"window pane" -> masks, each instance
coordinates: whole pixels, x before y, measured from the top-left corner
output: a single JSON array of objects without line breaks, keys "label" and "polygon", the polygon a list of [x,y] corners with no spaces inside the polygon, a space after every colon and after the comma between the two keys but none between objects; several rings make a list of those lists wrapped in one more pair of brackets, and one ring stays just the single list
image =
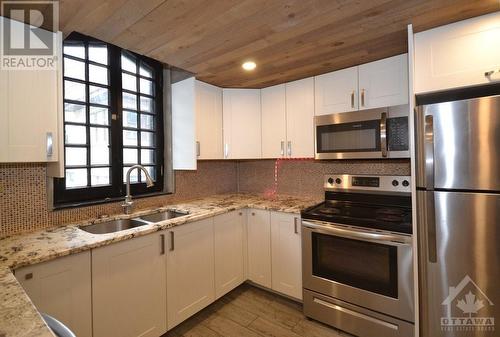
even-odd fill
[{"label": "window pane", "polygon": [[81,123],[85,123],[86,121],[86,114],[85,105],[73,104],[69,103],[65,103],[64,105],[65,117],[65,121],[68,122]]},{"label": "window pane", "polygon": [[124,91],[123,96],[123,107],[124,109],[137,110],[137,100],[136,95],[134,95],[129,93],[125,93]]},{"label": "window pane", "polygon": [[67,77],[83,80],[85,80],[85,63],[80,61],[78,61],[68,58],[64,57],[64,76]]},{"label": "window pane", "polygon": [[126,56],[122,54],[121,59],[121,65],[122,69],[130,72],[135,73],[137,72],[135,60],[133,60],[127,56]]},{"label": "window pane", "polygon": [[105,125],[109,125],[109,119],[108,108],[90,106],[90,123],[93,124]]},{"label": "window pane", "polygon": [[137,128],[138,124],[137,119],[137,113],[123,110],[123,125],[124,127],[128,127]]},{"label": "window pane", "polygon": [[138,162],[138,150],[136,149],[130,149],[124,148],[123,151],[123,160],[124,164],[137,164]]},{"label": "window pane", "polygon": [[[145,167],[145,168],[148,172],[153,180],[154,181],[156,181],[156,176],[155,172],[154,167],[148,166],[149,167]],[[146,178],[144,173],[141,170],[141,182],[146,182]]]},{"label": "window pane", "polygon": [[108,91],[110,91],[108,89],[100,87],[94,86],[89,86],[89,95],[90,103],[106,105],[109,105]]},{"label": "window pane", "polygon": [[107,65],[108,63],[108,57],[107,46],[103,45],[89,45],[88,54],[89,52],[89,60],[99,63]]},{"label": "window pane", "polygon": [[154,141],[154,133],[150,132],[141,132],[141,146],[148,147],[153,147],[155,146]]},{"label": "window pane", "polygon": [[109,164],[109,128],[102,128],[90,127],[90,133],[91,165],[105,165]]},{"label": "window pane", "polygon": [[152,76],[152,71],[147,65],[141,64],[140,69],[140,75],[151,78]]},{"label": "window pane", "polygon": [[142,129],[146,129],[153,130],[154,128],[154,121],[152,116],[148,115],[141,114],[140,118],[141,120],[141,127]]},{"label": "window pane", "polygon": [[78,101],[85,102],[86,100],[86,87],[84,84],[71,81],[65,80],[64,85],[64,97],[65,99]]},{"label": "window pane", "polygon": [[141,164],[154,164],[154,150],[149,150],[141,149]]},{"label": "window pane", "polygon": [[[130,182],[134,183],[138,182],[138,169],[134,169],[130,174]],[[123,170],[123,179],[125,183],[126,181],[126,174],[128,170],[131,167],[124,167]]]},{"label": "window pane", "polygon": [[91,168],[91,185],[94,186],[102,185],[106,185],[110,184],[110,169],[108,168]]},{"label": "window pane", "polygon": [[66,147],[65,154],[66,166],[83,166],[87,164],[87,149],[85,148]]},{"label": "window pane", "polygon": [[137,133],[136,131],[132,131],[124,130],[123,133],[123,145],[133,146],[137,146]]},{"label": "window pane", "polygon": [[140,81],[140,92],[144,94],[153,95],[153,86],[152,81],[151,81],[141,78]]},{"label": "window pane", "polygon": [[124,89],[136,92],[137,90],[137,80],[136,76],[131,75],[124,73],[122,73],[122,85],[123,89]]},{"label": "window pane", "polygon": [[140,99],[140,107],[141,111],[148,112],[153,112],[153,102],[151,98],[149,98],[141,96]]},{"label": "window pane", "polygon": [[89,67],[89,81],[92,82],[101,84],[106,85],[108,85],[108,69],[105,67],[98,66],[90,64]]},{"label": "window pane", "polygon": [[87,186],[87,169],[66,169],[65,174],[65,176],[66,188],[85,187]]},{"label": "window pane", "polygon": [[67,55],[69,55],[80,58],[85,59],[85,48],[83,45],[71,44],[65,44],[64,46],[63,53]]},{"label": "window pane", "polygon": [[86,136],[86,127],[84,126],[66,125],[65,128],[65,143],[68,144],[86,144],[87,137]]}]

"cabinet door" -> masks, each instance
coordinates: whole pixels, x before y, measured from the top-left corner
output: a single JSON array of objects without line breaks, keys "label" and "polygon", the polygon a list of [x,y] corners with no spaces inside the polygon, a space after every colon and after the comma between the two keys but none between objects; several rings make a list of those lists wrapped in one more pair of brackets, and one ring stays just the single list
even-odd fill
[{"label": "cabinet door", "polygon": [[244,220],[243,211],[234,211],[229,213],[215,217],[214,220],[214,243],[215,251],[214,255],[215,263],[215,297],[219,298],[238,286],[244,282],[244,234],[243,236]]},{"label": "cabinet door", "polygon": [[271,288],[271,244],[270,239],[271,235],[270,220],[270,212],[265,210],[252,210],[254,209],[248,211],[248,223],[247,227],[248,235],[248,279],[267,288]]},{"label": "cabinet door", "polygon": [[285,84],[283,84],[261,89],[261,95],[262,123],[262,158],[279,158],[285,156],[286,130],[286,105]]},{"label": "cabinet door", "polygon": [[196,127],[197,155],[198,159],[223,159],[223,154],[222,118],[222,89],[218,87],[200,81],[196,81]]},{"label": "cabinet door", "polygon": [[39,264],[18,269],[15,272],[16,277],[40,312],[49,314],[63,323],[79,337],[92,337],[91,278],[91,256],[90,251],[60,258]]},{"label": "cabinet door", "polygon": [[195,125],[195,79],[192,77],[172,84],[172,151],[173,169],[178,170],[196,170],[197,166],[196,154]]},{"label": "cabinet door", "polygon": [[299,215],[276,212],[271,212],[271,236],[272,258],[272,289],[279,292],[298,299],[302,300],[302,259],[300,219]]},{"label": "cabinet door", "polygon": [[315,115],[324,115],[358,110],[358,67],[352,67],[332,72],[314,77],[315,87]]},{"label": "cabinet door", "polygon": [[92,250],[93,337],[124,336],[122,337],[157,337],[166,332],[166,302],[166,268],[164,246],[164,232],[135,238]]},{"label": "cabinet door", "polygon": [[500,11],[489,14],[450,24],[415,34],[415,93],[422,93],[491,83],[500,81],[500,72],[496,72],[489,75],[485,73],[500,69],[500,43],[498,43],[500,34]]},{"label": "cabinet door", "polygon": [[223,123],[224,145],[224,158],[229,159],[248,159],[261,158],[261,114],[260,89],[223,89]]},{"label": "cabinet door", "polygon": [[167,279],[168,328],[171,329],[200,310],[213,302],[215,298],[214,277],[214,242],[213,217],[177,227],[169,232],[169,250],[167,256],[168,281]]},{"label": "cabinet door", "polygon": [[403,54],[392,57],[361,65],[359,67],[359,110],[381,107],[400,105],[408,103],[408,54]]},{"label": "cabinet door", "polygon": [[286,110],[287,114],[286,118],[287,132],[286,152],[288,157],[303,157],[314,158],[314,78],[307,78],[297,81],[286,83]]}]

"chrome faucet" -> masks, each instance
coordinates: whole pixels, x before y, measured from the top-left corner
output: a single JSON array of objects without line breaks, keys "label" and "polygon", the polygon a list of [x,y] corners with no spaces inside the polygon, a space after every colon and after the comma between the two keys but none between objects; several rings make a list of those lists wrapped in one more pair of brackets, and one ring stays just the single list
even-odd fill
[{"label": "chrome faucet", "polygon": [[130,190],[130,177],[131,171],[135,169],[139,169],[143,171],[145,173],[146,179],[146,185],[148,188],[153,186],[154,185],[152,177],[150,175],[146,169],[141,165],[133,165],[133,166],[129,168],[126,174],[126,194],[124,203],[122,205],[125,214],[130,214],[132,210],[133,206],[132,196]]}]

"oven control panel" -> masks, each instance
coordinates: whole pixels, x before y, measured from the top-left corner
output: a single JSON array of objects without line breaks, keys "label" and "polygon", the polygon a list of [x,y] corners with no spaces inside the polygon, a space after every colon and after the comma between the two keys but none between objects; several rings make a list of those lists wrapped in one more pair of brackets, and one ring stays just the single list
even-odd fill
[{"label": "oven control panel", "polygon": [[354,192],[356,191],[382,192],[407,193],[411,193],[411,180],[410,176],[387,176],[365,175],[326,175],[324,181],[324,188],[328,191],[350,191]]}]

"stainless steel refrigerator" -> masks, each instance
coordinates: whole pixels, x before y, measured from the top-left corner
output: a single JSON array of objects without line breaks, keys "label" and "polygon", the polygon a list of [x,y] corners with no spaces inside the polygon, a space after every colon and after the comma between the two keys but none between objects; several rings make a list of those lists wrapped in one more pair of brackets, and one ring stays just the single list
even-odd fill
[{"label": "stainless steel refrigerator", "polygon": [[419,251],[420,328],[422,337],[457,337],[500,336],[500,95],[418,106],[416,116],[417,189],[417,204]]}]

